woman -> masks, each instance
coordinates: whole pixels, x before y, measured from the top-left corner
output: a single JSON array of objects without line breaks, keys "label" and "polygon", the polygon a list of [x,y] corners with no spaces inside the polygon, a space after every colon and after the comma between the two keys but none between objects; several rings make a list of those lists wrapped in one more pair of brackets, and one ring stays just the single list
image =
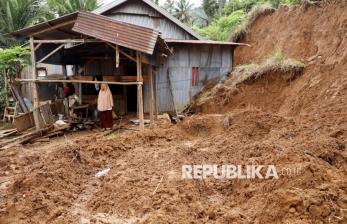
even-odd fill
[{"label": "woman", "polygon": [[113,97],[108,85],[106,84],[101,84],[101,86],[98,97],[98,102],[97,106],[100,116],[100,121],[102,130],[103,129],[109,130],[112,128],[113,124],[112,110],[113,104]]}]

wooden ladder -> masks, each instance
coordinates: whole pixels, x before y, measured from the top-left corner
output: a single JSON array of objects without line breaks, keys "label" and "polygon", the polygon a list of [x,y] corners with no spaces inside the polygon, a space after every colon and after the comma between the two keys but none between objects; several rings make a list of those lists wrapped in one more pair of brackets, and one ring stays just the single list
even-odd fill
[{"label": "wooden ladder", "polygon": [[18,113],[17,108],[17,102],[16,102],[14,107],[5,107],[4,110],[3,120],[4,124],[6,122],[11,122],[11,124],[14,120],[14,118],[17,114]]}]

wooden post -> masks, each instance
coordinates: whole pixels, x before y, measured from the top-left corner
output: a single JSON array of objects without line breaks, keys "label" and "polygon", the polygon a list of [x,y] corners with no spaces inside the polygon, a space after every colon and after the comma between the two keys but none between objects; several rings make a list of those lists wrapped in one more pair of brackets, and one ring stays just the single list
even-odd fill
[{"label": "wooden post", "polygon": [[154,83],[153,76],[153,69],[151,65],[149,65],[149,75],[148,73],[149,77],[150,93],[150,123],[151,125],[154,124],[154,112],[155,108],[154,101],[155,96],[154,95],[154,85],[153,81]]},{"label": "wooden post", "polygon": [[[65,114],[68,120],[69,120],[70,116],[69,109],[69,97],[64,97],[64,102]],[[62,71],[64,78],[64,80],[67,80],[67,69],[66,64],[63,64],[62,67]],[[64,89],[67,85],[67,83],[63,83],[63,84]]]},{"label": "wooden post", "polygon": [[154,94],[155,94],[154,102],[155,110],[155,120],[158,120],[158,106],[156,97],[157,95],[158,85],[156,79],[156,70],[153,70],[153,74],[154,76],[153,80],[155,80],[154,85],[155,83],[155,87],[154,91],[155,90]]},{"label": "wooden post", "polygon": [[142,78],[142,72],[141,53],[137,51],[136,53],[137,65],[137,81],[142,83],[141,84],[138,84],[137,87],[137,92],[139,117],[139,123],[140,131],[144,131],[144,120],[143,101],[142,84],[143,79]]},{"label": "wooden post", "polygon": [[116,45],[115,53],[116,59],[116,68],[119,68],[120,59],[119,54],[119,45]]},{"label": "wooden post", "polygon": [[3,70],[4,74],[3,73],[4,77],[5,91],[5,104],[7,108],[9,106],[8,91],[8,84],[7,73],[6,69]]},{"label": "wooden post", "polygon": [[[37,85],[36,83],[32,83],[31,89],[32,87],[33,101],[33,114],[35,125],[37,130],[40,130],[41,128],[40,119],[40,115],[39,108],[40,106],[38,94]],[[36,68],[36,60],[34,46],[34,38],[31,36],[29,41],[30,43],[31,56],[32,72],[32,79],[37,79]]]}]

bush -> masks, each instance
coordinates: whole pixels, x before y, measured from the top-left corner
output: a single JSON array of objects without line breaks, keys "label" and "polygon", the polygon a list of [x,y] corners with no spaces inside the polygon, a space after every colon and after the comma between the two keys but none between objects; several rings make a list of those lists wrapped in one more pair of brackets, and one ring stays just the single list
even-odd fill
[{"label": "bush", "polygon": [[226,40],[228,37],[230,32],[236,28],[241,22],[244,18],[246,14],[243,10],[239,10],[234,12],[227,16],[224,16],[215,21],[212,22],[209,26],[199,29],[196,30],[199,34],[207,39],[214,40]]},{"label": "bush", "polygon": [[238,10],[244,10],[245,12],[249,12],[254,6],[263,4],[267,1],[265,0],[231,0],[227,2],[227,3],[224,7],[224,14],[227,15],[228,15]]},{"label": "bush", "polygon": [[0,108],[4,107],[5,103],[6,96],[8,93],[6,89],[4,87],[5,85],[4,80],[5,80],[4,76],[6,75],[8,79],[12,79],[22,71],[23,67],[29,64],[29,60],[30,52],[28,48],[18,47],[12,47],[14,48],[2,49],[0,47],[0,103]]}]

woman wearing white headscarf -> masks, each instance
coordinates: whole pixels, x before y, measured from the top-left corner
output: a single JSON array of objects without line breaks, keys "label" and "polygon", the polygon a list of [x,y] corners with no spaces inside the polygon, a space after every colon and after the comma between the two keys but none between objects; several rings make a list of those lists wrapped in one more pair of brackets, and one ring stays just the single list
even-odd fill
[{"label": "woman wearing white headscarf", "polygon": [[113,125],[112,111],[113,103],[113,97],[108,85],[106,84],[101,84],[101,86],[98,97],[98,102],[97,106],[100,116],[100,118],[101,128],[106,129],[111,129]]}]

